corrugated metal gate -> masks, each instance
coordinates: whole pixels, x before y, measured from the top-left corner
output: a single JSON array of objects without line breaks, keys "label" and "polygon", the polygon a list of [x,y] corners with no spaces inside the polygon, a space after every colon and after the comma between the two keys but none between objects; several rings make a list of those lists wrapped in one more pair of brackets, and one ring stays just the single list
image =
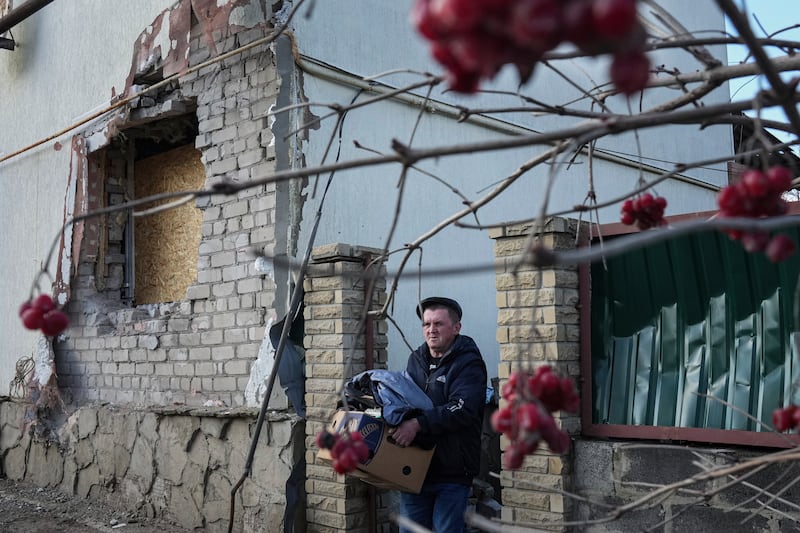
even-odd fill
[{"label": "corrugated metal gate", "polygon": [[[591,425],[604,424],[765,431],[747,414],[771,424],[771,411],[790,400],[792,378],[800,372],[790,333],[794,331],[795,293],[800,266],[799,255],[775,266],[761,254],[747,254],[739,244],[720,232],[711,231],[658,244],[591,266],[591,350],[592,394]],[[800,231],[793,228],[784,231],[800,243]]]}]

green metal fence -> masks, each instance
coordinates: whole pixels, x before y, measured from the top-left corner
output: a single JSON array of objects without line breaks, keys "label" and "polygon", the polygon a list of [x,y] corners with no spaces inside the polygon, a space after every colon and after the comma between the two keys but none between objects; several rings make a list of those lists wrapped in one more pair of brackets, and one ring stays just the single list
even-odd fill
[{"label": "green metal fence", "polygon": [[[592,423],[759,431],[764,429],[751,416],[770,423],[773,409],[785,405],[792,396],[792,379],[800,372],[791,333],[794,329],[795,293],[800,266],[798,255],[776,266],[762,254],[749,254],[724,234],[711,231],[651,246],[591,266],[592,364]],[[800,231],[791,229],[783,231],[800,243]]]}]

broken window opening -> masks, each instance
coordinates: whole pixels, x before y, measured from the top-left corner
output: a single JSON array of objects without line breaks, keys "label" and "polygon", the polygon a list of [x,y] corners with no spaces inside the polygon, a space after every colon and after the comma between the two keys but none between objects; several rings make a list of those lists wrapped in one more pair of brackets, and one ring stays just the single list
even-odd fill
[{"label": "broken window opening", "polygon": [[[133,212],[119,212],[100,225],[100,242],[104,244],[97,258],[96,282],[98,291],[105,291],[110,299],[117,299],[126,307],[184,300],[188,287],[196,281],[198,252],[203,214],[192,200],[179,206],[147,216],[134,216]],[[163,193],[204,189],[205,171],[200,152],[194,146],[198,130],[196,114],[188,113],[159,120],[149,121],[123,130],[102,153],[93,156],[105,177],[102,194],[108,205],[118,205],[124,202]],[[137,212],[176,200],[172,198],[138,207]]]}]

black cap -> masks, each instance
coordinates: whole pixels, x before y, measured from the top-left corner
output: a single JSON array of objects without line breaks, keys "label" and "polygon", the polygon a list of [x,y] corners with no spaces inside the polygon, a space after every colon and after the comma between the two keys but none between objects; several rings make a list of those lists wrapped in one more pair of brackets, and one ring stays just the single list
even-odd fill
[{"label": "black cap", "polygon": [[416,309],[417,314],[421,320],[423,311],[431,306],[436,304],[444,306],[455,311],[460,322],[462,315],[462,309],[458,302],[450,298],[433,296],[423,299],[418,305]]}]

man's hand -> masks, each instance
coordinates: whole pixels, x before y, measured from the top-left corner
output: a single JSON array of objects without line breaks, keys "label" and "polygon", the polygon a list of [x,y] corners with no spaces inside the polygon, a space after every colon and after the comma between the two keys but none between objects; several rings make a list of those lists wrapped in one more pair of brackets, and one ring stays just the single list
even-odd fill
[{"label": "man's hand", "polygon": [[397,444],[404,447],[411,445],[418,432],[420,431],[421,427],[416,418],[414,418],[403,422],[392,431],[391,435]]}]

